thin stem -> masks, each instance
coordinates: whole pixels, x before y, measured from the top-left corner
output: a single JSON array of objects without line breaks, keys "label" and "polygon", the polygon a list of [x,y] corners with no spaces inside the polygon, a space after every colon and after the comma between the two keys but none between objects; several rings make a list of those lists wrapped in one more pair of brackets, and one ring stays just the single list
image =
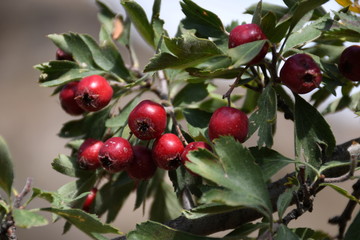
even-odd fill
[{"label": "thin stem", "polygon": [[242,76],[249,67],[249,65],[246,65],[246,67],[240,70],[240,71],[237,77],[232,85],[230,85],[230,87],[228,91],[223,95],[223,99],[225,99],[225,97],[228,101],[228,106],[232,105],[231,104],[231,102],[230,98],[232,93],[235,88],[239,83],[241,80],[241,78]]},{"label": "thin stem", "polygon": [[[349,200],[343,212],[340,216],[336,216],[328,220],[330,224],[338,225],[339,229],[339,232],[337,238],[339,239],[343,239],[343,238],[347,224],[347,223],[351,218],[351,216],[355,208],[358,203],[356,201],[350,200]],[[360,198],[360,180],[358,180],[353,186],[353,190],[352,196],[353,196],[358,199]]]},{"label": "thin stem", "polygon": [[26,195],[31,191],[32,179],[33,178],[28,177],[26,181],[25,185],[21,192],[16,196],[15,197],[14,204],[14,208],[20,208],[21,206],[21,202]]}]

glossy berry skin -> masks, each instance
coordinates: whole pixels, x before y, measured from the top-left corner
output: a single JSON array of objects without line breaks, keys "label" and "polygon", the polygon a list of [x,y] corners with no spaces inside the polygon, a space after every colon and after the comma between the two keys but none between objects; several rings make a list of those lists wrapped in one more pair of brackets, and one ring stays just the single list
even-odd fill
[{"label": "glossy berry skin", "polygon": [[75,96],[79,82],[75,81],[67,84],[62,88],[59,94],[59,98],[61,106],[65,112],[73,116],[80,115],[85,112],[77,103],[75,100]]},{"label": "glossy berry skin", "polygon": [[246,114],[239,110],[235,108],[224,106],[226,107],[221,107],[216,110],[212,115],[209,122],[208,131],[209,137],[211,141],[212,141],[220,136],[233,136],[237,141],[244,142],[247,136],[248,132],[248,118]]},{"label": "glossy berry skin", "polygon": [[99,75],[93,75],[84,78],[79,82],[77,92],[76,90],[75,99],[78,105],[83,109],[90,112],[94,112],[99,110],[105,107],[109,103],[112,98],[113,90],[106,79]]},{"label": "glossy berry skin", "polygon": [[183,152],[184,148],[184,147],[180,139],[174,134],[170,133],[167,133],[157,138],[153,145],[152,150],[152,156],[155,162],[158,167],[167,170],[173,170],[177,168],[181,163],[181,153]]},{"label": "glossy berry skin", "polygon": [[112,137],[105,141],[99,152],[99,159],[101,164],[103,168],[112,173],[118,172],[123,170],[130,164],[134,157],[133,149],[130,143],[126,139],[119,137]]},{"label": "glossy berry skin", "polygon": [[102,146],[103,146],[103,142],[95,139],[89,138],[84,141],[81,145],[79,149],[78,154],[77,161],[80,167],[81,168],[87,170],[94,170],[100,167],[101,165],[99,159],[99,152]]},{"label": "glossy berry skin", "polygon": [[86,211],[84,212],[89,212],[91,206],[95,200],[98,189],[94,187],[95,188],[92,188],[90,192],[87,196],[83,204],[82,210]]},{"label": "glossy berry skin", "polygon": [[74,61],[74,60],[71,54],[66,52],[59,48],[58,48],[56,52],[56,60],[63,60]]},{"label": "glossy berry skin", "polygon": [[129,115],[128,122],[129,127],[134,135],[138,138],[144,140],[154,139],[162,135],[166,127],[167,117],[166,112],[163,106],[155,102],[148,100],[143,100],[133,109]]},{"label": "glossy berry skin", "polygon": [[151,150],[144,146],[139,145],[135,145],[134,147],[133,145],[134,158],[128,166],[126,170],[129,176],[134,179],[137,180],[145,180],[149,179],[155,174],[157,167],[152,158],[152,154]]},{"label": "glossy berry skin", "polygon": [[360,53],[360,46],[356,45],[352,45],[352,46],[347,47],[342,53],[340,57],[338,67],[341,74],[347,78],[352,81],[360,81],[360,69],[359,65]]},{"label": "glossy berry skin", "polygon": [[[260,27],[256,24],[242,24],[244,25],[239,25],[236,27],[230,32],[228,46],[229,48],[233,48],[243,44],[259,40],[266,40],[267,38]],[[268,51],[269,45],[270,44],[266,43],[264,45],[257,56],[252,59],[248,64],[251,65],[259,63],[265,56]]]},{"label": "glossy berry skin", "polygon": [[289,88],[295,93],[302,94],[307,93],[318,87],[322,80],[322,76],[321,71],[319,67],[313,59],[312,57],[306,54],[296,54],[287,59],[284,64],[280,72],[280,78],[281,82]]}]

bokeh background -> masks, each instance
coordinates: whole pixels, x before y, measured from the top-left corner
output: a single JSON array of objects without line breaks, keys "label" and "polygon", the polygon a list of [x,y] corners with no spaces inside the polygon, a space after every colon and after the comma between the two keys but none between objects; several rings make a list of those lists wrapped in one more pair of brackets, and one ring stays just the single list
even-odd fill
[{"label": "bokeh background", "polygon": [[[52,89],[41,88],[37,84],[39,73],[32,66],[54,59],[56,48],[45,35],[52,33],[72,32],[87,33],[97,39],[100,25],[97,20],[97,8],[94,1],[84,0],[64,0],[60,1],[52,0],[20,0],[16,1],[6,0],[0,0],[0,133],[7,141],[14,160],[16,178],[15,186],[18,190],[22,189],[27,177],[32,177],[34,186],[45,190],[54,191],[62,185],[72,180],[55,172],[51,167],[52,159],[60,153],[69,153],[64,147],[66,140],[58,138],[57,134],[63,123],[73,118],[61,111],[57,97],[51,97]],[[306,214],[299,220],[291,222],[291,226],[307,226],[327,231],[334,235],[337,231],[337,227],[326,224],[329,218],[341,212],[346,203],[346,199],[329,190],[321,191],[315,201],[314,213]],[[247,6],[258,1],[252,0],[245,1],[227,0],[222,1],[212,0],[193,0],[198,4],[216,13],[227,24],[234,20],[249,22],[251,17],[242,14]],[[338,144],[359,136],[360,119],[348,111],[344,111],[339,114],[330,115],[326,118],[333,129]],[[18,229],[18,235],[19,239],[79,239],[87,239],[85,235],[74,228],[67,234],[62,237],[62,229],[64,220],[47,226],[26,230]],[[286,156],[293,157],[293,126],[291,122],[284,121],[279,114],[280,121],[275,139],[275,148]],[[132,212],[134,199],[130,198],[114,224],[122,231],[127,232],[135,227],[136,223],[146,219],[140,211]],[[164,0],[161,15],[166,22],[165,26],[171,35],[175,34],[178,21],[183,17],[178,0]],[[141,55],[141,64],[145,64],[152,54],[151,50],[134,34],[134,46]],[[119,0],[107,0],[109,4],[120,13],[122,12]],[[146,0],[138,0],[147,11],[151,11],[152,1]],[[326,8],[336,10],[341,8],[332,0],[326,4]],[[45,207],[49,205],[45,202],[37,201],[31,206],[38,207]],[[249,141],[247,145],[252,145],[255,141]],[[279,0],[270,2],[282,4]]]}]

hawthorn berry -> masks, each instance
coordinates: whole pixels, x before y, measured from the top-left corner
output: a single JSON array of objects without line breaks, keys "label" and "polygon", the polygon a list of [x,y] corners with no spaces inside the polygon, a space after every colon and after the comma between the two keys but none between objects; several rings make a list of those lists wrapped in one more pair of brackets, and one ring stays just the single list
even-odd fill
[{"label": "hawthorn berry", "polygon": [[163,106],[157,103],[150,100],[143,100],[133,109],[129,115],[128,120],[128,124],[131,131],[136,137],[143,140],[147,140],[156,138],[160,136],[164,131],[166,127],[167,117],[166,112]]},{"label": "hawthorn berry", "polygon": [[68,53],[63,50],[59,48],[58,48],[56,52],[56,60],[63,60],[74,61],[73,56],[69,53]]},{"label": "hawthorn berry", "polygon": [[105,107],[110,101],[112,97],[113,93],[113,89],[105,78],[99,75],[92,75],[84,78],[79,82],[77,92],[76,90],[75,99],[78,105],[85,110],[91,112],[97,111]]},{"label": "hawthorn berry", "polygon": [[108,171],[113,173],[118,172],[123,170],[130,164],[134,157],[133,149],[129,141],[121,137],[112,137],[105,141],[99,152],[99,158],[100,162],[104,169]]},{"label": "hawthorn berry", "polygon": [[[265,34],[263,32],[259,25],[255,24],[243,24],[236,27],[230,32],[228,46],[229,48],[233,48],[243,44],[259,40],[266,40],[267,38]],[[266,42],[263,46],[258,55],[253,58],[248,64],[252,65],[258,63],[264,58],[268,51],[269,46],[270,45]]]},{"label": "hawthorn berry", "polygon": [[92,188],[90,192],[87,196],[83,204],[82,209],[83,210],[86,212],[89,212],[90,208],[94,201],[95,200],[98,189],[94,187],[95,188]]},{"label": "hawthorn berry", "polygon": [[101,166],[99,159],[99,152],[102,146],[103,146],[103,142],[95,139],[89,138],[84,141],[79,148],[77,160],[80,167],[81,168],[87,170],[92,170],[96,169]]},{"label": "hawthorn berry", "polygon": [[170,133],[166,133],[161,136],[155,140],[155,141],[152,148],[152,156],[155,162],[158,167],[167,170],[173,170],[177,168],[181,163],[181,153],[183,152],[184,148],[184,147],[179,137],[174,134]]},{"label": "hawthorn berry", "polygon": [[322,80],[322,76],[321,71],[319,67],[313,59],[312,57],[306,54],[295,54],[286,60],[280,72],[280,78],[281,82],[289,88],[295,93],[302,94],[307,93],[318,87]]},{"label": "hawthorn berry", "polygon": [[354,45],[347,47],[342,53],[340,57],[338,67],[341,74],[347,78],[352,81],[360,81],[360,69],[358,65],[360,57],[360,46],[358,45]]},{"label": "hawthorn berry", "polygon": [[84,109],[83,109],[79,106],[75,100],[75,96],[79,82],[78,81],[74,81],[67,84],[62,88],[59,94],[59,98],[61,106],[62,107],[64,111],[73,116],[80,115],[84,113]]},{"label": "hawthorn berry", "polygon": [[155,174],[157,167],[152,158],[152,154],[151,150],[144,146],[139,145],[135,145],[134,147],[133,145],[134,158],[128,166],[126,170],[129,176],[134,179],[139,180],[144,180],[149,179]]},{"label": "hawthorn berry", "polygon": [[240,110],[232,107],[225,106],[217,109],[212,115],[209,122],[208,131],[209,137],[211,141],[220,136],[227,136],[225,135],[233,136],[237,141],[244,142],[247,136],[248,132],[248,119],[247,115]]}]

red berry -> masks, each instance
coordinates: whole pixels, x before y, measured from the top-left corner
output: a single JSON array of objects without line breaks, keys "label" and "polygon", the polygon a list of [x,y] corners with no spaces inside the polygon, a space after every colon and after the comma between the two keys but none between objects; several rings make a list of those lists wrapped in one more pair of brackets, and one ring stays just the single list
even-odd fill
[{"label": "red berry", "polygon": [[75,81],[69,83],[64,86],[60,92],[59,96],[60,104],[64,111],[71,115],[79,115],[83,113],[84,113],[84,111],[77,103],[74,98],[75,98],[75,93],[76,93],[79,82]]},{"label": "red berry", "polygon": [[306,54],[296,54],[287,59],[284,64],[280,72],[280,80],[295,93],[302,94],[307,93],[318,87],[322,80],[322,75],[319,67],[313,59],[312,57]]},{"label": "red berry", "polygon": [[167,118],[165,110],[163,106],[155,102],[148,100],[144,100],[138,104],[132,111],[129,116],[128,120],[128,124],[131,131],[136,137],[143,140],[147,140],[156,138],[160,136],[164,131],[166,127]]},{"label": "red berry", "polygon": [[[257,24],[244,24],[236,27],[230,32],[228,46],[229,48],[233,48],[243,44],[259,40],[266,40],[267,38],[266,36],[261,29]],[[248,64],[250,64],[250,65],[259,63],[265,56],[267,53],[270,44],[266,43],[264,45],[257,56],[252,59]]]},{"label": "red berry", "polygon": [[101,166],[99,159],[99,152],[102,146],[103,146],[103,143],[104,142],[90,138],[84,141],[81,145],[78,152],[78,163],[81,169],[92,170],[96,169]]},{"label": "red berry", "polygon": [[360,46],[356,45],[354,45],[346,48],[341,54],[338,67],[341,74],[347,78],[352,81],[360,81],[360,69],[358,63],[359,63],[360,55]]},{"label": "red berry", "polygon": [[79,82],[78,87],[76,94],[75,99],[78,105],[85,110],[92,112],[97,111],[105,107],[109,103],[111,99],[113,94],[113,90],[106,79],[101,76],[97,75],[93,75],[84,78]]},{"label": "red berry", "polygon": [[247,136],[248,132],[248,118],[246,114],[239,110],[234,108],[225,106],[226,107],[221,107],[216,110],[212,115],[210,119],[208,130],[209,137],[211,141],[220,136],[227,136],[225,135],[233,136],[237,141],[244,142]]},{"label": "red berry", "polygon": [[135,145],[137,146],[133,146],[134,155],[134,159],[133,160],[129,165],[126,170],[130,177],[137,180],[144,180],[149,179],[155,174],[157,167],[152,158],[152,155],[151,150],[145,147],[140,145]]},{"label": "red berry", "polygon": [[87,196],[83,204],[82,210],[86,211],[84,212],[89,212],[90,208],[94,201],[95,200],[98,189],[94,187],[95,188],[92,188],[90,192]]},{"label": "red berry", "polygon": [[152,156],[154,160],[158,167],[167,170],[172,170],[177,168],[181,163],[181,153],[183,152],[184,148],[184,147],[180,139],[174,134],[170,133],[167,133],[157,138],[153,145],[152,150]]},{"label": "red berry", "polygon": [[118,172],[125,169],[130,163],[133,159],[134,155],[131,144],[125,139],[120,137],[112,137],[105,141],[99,152],[99,159],[103,167],[110,172]]},{"label": "red berry", "polygon": [[56,60],[63,60],[74,61],[74,60],[71,54],[66,52],[59,48],[58,50],[57,48],[56,55]]}]

